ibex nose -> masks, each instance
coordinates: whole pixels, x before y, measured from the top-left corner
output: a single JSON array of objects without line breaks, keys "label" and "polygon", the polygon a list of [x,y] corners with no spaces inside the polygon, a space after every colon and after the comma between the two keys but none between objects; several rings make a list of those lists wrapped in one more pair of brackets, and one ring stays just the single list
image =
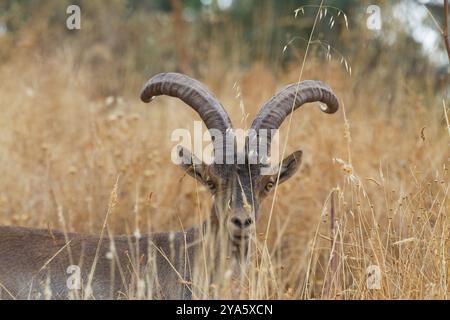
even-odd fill
[{"label": "ibex nose", "polygon": [[244,218],[237,217],[233,217],[231,220],[231,221],[236,227],[241,228],[246,228],[250,226],[253,222],[253,219],[249,217],[242,217]]}]

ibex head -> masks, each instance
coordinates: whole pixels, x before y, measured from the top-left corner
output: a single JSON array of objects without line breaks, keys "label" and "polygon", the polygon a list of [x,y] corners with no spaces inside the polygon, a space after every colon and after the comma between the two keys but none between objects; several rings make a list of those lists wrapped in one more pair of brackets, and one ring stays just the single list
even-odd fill
[{"label": "ibex head", "polygon": [[[162,73],[151,78],[146,84],[141,94],[141,99],[145,102],[150,102],[154,96],[167,95],[179,98],[196,111],[204,122],[213,139],[215,161],[211,164],[206,164],[200,161],[185,148],[179,146],[178,153],[182,160],[182,166],[188,174],[204,184],[210,191],[214,199],[213,211],[223,227],[227,230],[232,243],[238,245],[250,238],[252,227],[259,216],[259,209],[261,203],[273,189],[275,185],[284,182],[294,174],[301,164],[302,151],[296,151],[284,159],[278,166],[279,170],[272,174],[262,174],[262,169],[268,165],[261,156],[261,145],[253,148],[254,142],[265,141],[264,149],[269,151],[272,138],[272,130],[279,128],[286,117],[293,111],[305,103],[318,101],[327,105],[321,110],[327,113],[335,113],[338,108],[338,99],[328,86],[319,81],[305,81],[289,85],[277,93],[263,106],[253,122],[246,140],[246,145],[243,152],[236,152],[236,142],[231,121],[227,113],[216,97],[201,83],[182,74],[174,73]],[[263,139],[259,136],[264,132],[268,136]],[[257,154],[255,162],[253,155]]]}]

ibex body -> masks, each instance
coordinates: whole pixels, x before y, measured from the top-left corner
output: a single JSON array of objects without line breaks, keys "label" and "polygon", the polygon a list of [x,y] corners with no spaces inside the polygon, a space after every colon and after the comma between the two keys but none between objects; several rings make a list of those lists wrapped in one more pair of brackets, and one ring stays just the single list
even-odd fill
[{"label": "ibex body", "polygon": [[[163,73],[155,76],[149,80],[142,91],[141,99],[148,103],[154,96],[167,95],[179,98],[196,111],[205,123],[213,138],[215,161],[208,165],[198,160],[186,149],[179,147],[178,152],[184,170],[210,190],[214,200],[211,215],[202,225],[182,232],[158,233],[137,237],[119,236],[102,238],[77,234],[65,234],[54,231],[12,227],[0,227],[0,286],[1,298],[67,298],[69,294],[67,267],[74,265],[81,267],[81,281],[84,291],[83,297],[102,299],[127,298],[128,289],[133,286],[144,290],[153,297],[167,299],[187,299],[195,297],[191,283],[197,271],[194,261],[207,251],[215,262],[219,254],[245,265],[245,258],[259,213],[260,205],[275,185],[284,182],[295,173],[301,162],[302,151],[296,151],[281,162],[275,174],[261,174],[261,168],[268,165],[258,157],[256,162],[251,161],[251,141],[259,141],[261,129],[265,129],[269,133],[266,144],[269,150],[271,141],[270,130],[279,128],[286,117],[294,110],[305,103],[319,101],[327,105],[322,111],[333,114],[338,108],[338,100],[329,87],[318,81],[305,81],[287,86],[275,95],[264,105],[252,124],[254,135],[248,136],[243,152],[237,152],[232,123],[225,110],[216,97],[201,83],[184,75],[175,73]],[[146,278],[148,274],[156,275],[153,280],[142,287],[132,281]],[[229,162],[230,145],[233,152],[231,159],[244,159],[242,163],[235,161]]]},{"label": "ibex body", "polygon": [[[187,253],[193,260],[194,245],[190,247],[196,234],[196,229],[189,230],[185,233],[179,232],[146,235],[139,238],[124,236],[117,236],[112,239],[104,238],[101,242],[99,237],[69,233],[65,235],[61,232],[17,227],[0,227],[0,285],[1,299],[67,299],[71,291],[74,298],[116,299],[129,297],[129,286],[138,286],[132,282],[144,278],[147,271],[149,252],[160,250],[166,254],[154,254],[154,261],[159,283],[155,284],[152,296],[159,299],[186,299],[192,297],[188,287],[181,285],[181,278],[190,281],[184,259]],[[84,287],[71,287],[70,265],[80,268],[80,284]],[[92,281],[88,280],[92,271]],[[140,253],[139,257],[132,256]],[[113,242],[114,249],[110,248]]]}]

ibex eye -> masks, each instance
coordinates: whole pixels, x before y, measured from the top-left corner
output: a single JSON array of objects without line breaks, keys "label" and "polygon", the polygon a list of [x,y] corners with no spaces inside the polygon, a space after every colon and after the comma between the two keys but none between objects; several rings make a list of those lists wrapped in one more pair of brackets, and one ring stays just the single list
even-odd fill
[{"label": "ibex eye", "polygon": [[207,183],[208,188],[213,191],[215,190],[215,184],[210,180],[208,180]]},{"label": "ibex eye", "polygon": [[274,184],[273,182],[268,182],[265,187],[265,190],[268,191],[269,191],[273,188]]}]

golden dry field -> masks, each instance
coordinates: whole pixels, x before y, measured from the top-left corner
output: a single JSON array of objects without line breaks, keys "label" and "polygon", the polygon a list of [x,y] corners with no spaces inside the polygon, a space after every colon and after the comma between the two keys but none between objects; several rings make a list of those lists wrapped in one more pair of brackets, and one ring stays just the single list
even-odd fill
[{"label": "golden dry field", "polygon": [[[284,85],[306,79],[321,79],[332,88],[340,100],[340,110],[334,115],[322,114],[316,104],[307,104],[293,114],[291,125],[286,120],[281,129],[281,143],[287,142],[286,155],[298,149],[303,150],[303,165],[293,178],[279,187],[264,203],[254,238],[254,261],[238,298],[263,299],[448,299],[450,290],[450,224],[449,99],[435,84],[429,71],[411,73],[410,69],[397,67],[403,48],[380,53],[380,62],[371,67],[367,47],[355,45],[342,63],[339,54],[325,61],[319,46],[311,46],[304,62],[306,43],[299,43],[295,50],[295,57],[281,69],[280,62],[256,58],[246,66],[225,57],[213,33],[209,40],[208,53],[189,50],[202,64],[192,75],[206,84],[222,102],[236,127],[247,128],[263,103]],[[153,70],[131,67],[131,56],[115,57],[121,34],[111,44],[102,37],[98,45],[88,45],[71,34],[71,41],[53,42],[54,33],[40,13],[30,23],[35,27],[16,32],[14,37],[0,36],[0,176],[0,224],[56,229],[74,232],[100,234],[116,181],[117,189],[107,228],[114,234],[187,229],[209,215],[212,201],[208,191],[190,178],[171,162],[170,153],[176,143],[170,140],[171,132],[178,127],[193,130],[193,121],[199,117],[180,101],[169,97],[160,97],[148,105],[139,101],[139,91],[156,68],[160,71],[174,71],[161,53],[147,62]],[[349,47],[357,41],[362,44],[371,42],[369,33],[351,25],[344,38]],[[367,285],[367,271],[370,266],[377,266],[381,273],[381,289],[370,289]],[[88,20],[79,33],[95,30]],[[138,20],[126,27],[135,30],[142,27]],[[163,17],[148,28],[169,22]],[[226,29],[224,37],[232,38],[235,31]],[[238,48],[240,39],[234,39],[233,48]],[[162,32],[160,41],[168,41]],[[100,14],[97,19],[108,19]],[[238,56],[244,53],[232,50]]]}]

